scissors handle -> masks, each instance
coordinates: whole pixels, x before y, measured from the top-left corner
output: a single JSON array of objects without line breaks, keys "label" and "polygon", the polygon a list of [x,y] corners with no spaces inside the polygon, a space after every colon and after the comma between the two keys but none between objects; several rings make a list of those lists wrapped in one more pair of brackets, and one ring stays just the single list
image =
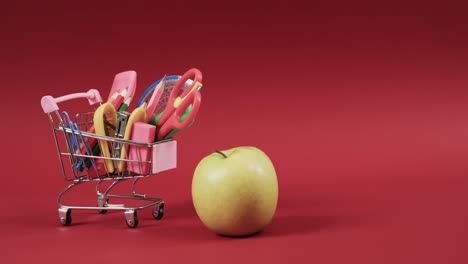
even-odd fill
[{"label": "scissors handle", "polygon": [[174,99],[177,98],[180,91],[185,84],[189,79],[193,79],[193,83],[184,91],[180,97],[184,98],[185,97],[192,92],[193,88],[197,85],[197,81],[199,83],[198,86],[202,81],[202,74],[199,70],[195,68],[192,68],[182,75],[181,79],[176,83],[171,95]]},{"label": "scissors handle", "polygon": [[[197,91],[192,93],[188,99],[183,101],[180,105],[164,124],[160,128],[158,132],[158,139],[162,139],[165,137],[174,129],[182,130],[189,126],[195,118],[199,110],[201,103],[201,94]],[[183,115],[186,110],[191,104],[193,106],[188,115],[185,119],[181,121]]]},{"label": "scissors handle", "polygon": [[[186,101],[186,100],[190,101],[190,95],[195,92],[197,88],[201,85],[202,75],[200,71],[196,68],[192,68],[187,71],[182,76],[176,83],[171,93],[167,104],[164,110],[162,115],[157,124],[158,126],[162,126],[170,117],[173,113],[175,109],[179,108],[182,101]],[[183,93],[179,96],[180,91],[189,79],[193,79],[193,83],[185,89]],[[176,105],[176,101],[177,100],[178,104]],[[178,101],[177,99],[180,98]]]}]

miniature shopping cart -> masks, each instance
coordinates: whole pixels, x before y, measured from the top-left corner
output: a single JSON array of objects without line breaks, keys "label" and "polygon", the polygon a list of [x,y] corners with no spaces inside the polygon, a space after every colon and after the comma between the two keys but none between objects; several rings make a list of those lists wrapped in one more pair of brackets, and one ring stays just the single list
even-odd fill
[{"label": "miniature shopping cart", "polygon": [[[142,143],[117,137],[113,135],[101,135],[94,133],[93,116],[97,107],[102,104],[101,96],[97,90],[92,89],[85,93],[77,93],[55,98],[51,96],[44,96],[41,101],[42,108],[50,120],[61,167],[65,181],[74,181],[60,192],[57,199],[59,219],[63,225],[68,226],[72,223],[71,210],[95,210],[103,214],[110,210],[120,210],[124,211],[126,223],[131,229],[137,227],[138,221],[137,211],[147,208],[152,208],[152,216],[159,221],[164,215],[164,201],[159,198],[153,198],[135,192],[135,185],[142,178],[176,168],[177,151],[177,142],[171,139],[148,143]],[[63,196],[72,189],[86,182],[96,183],[97,204],[92,206],[70,205],[63,204]],[[76,113],[73,117],[66,112],[60,112],[57,104],[66,101],[80,98],[87,98],[92,111]],[[128,181],[132,181],[131,194],[125,195],[110,193],[113,188],[119,184]],[[138,205],[114,204],[110,203],[110,198],[121,199],[138,203]],[[117,152],[123,149],[129,150],[134,149],[136,154],[132,156],[128,155],[123,158]],[[102,155],[101,149],[104,145],[109,146],[110,152],[109,156]],[[126,164],[126,169],[121,170],[116,166],[122,162]],[[105,188],[99,185],[106,181],[110,184]],[[109,162],[116,165],[114,170],[109,168]],[[105,113],[111,115],[116,113]]]}]

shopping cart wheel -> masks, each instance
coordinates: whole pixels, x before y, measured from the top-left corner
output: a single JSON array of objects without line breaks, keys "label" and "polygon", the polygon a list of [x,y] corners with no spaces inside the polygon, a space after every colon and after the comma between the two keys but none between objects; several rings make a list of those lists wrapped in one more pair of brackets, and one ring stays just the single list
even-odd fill
[{"label": "shopping cart wheel", "polygon": [[139,222],[138,220],[137,211],[135,210],[128,210],[124,212],[126,213],[125,214],[126,222],[127,226],[131,228],[135,228],[137,227]]},{"label": "shopping cart wheel", "polygon": [[159,220],[161,220],[163,218],[164,214],[164,203],[160,203],[160,204],[155,206],[152,211],[154,219]]},{"label": "shopping cart wheel", "polygon": [[61,223],[65,226],[67,226],[71,225],[72,219],[71,214],[71,210],[69,209],[63,208],[59,208],[59,219]]},{"label": "shopping cart wheel", "polygon": [[[100,205],[99,199],[98,201],[98,205],[96,206],[101,207],[108,207],[109,198],[107,198],[105,202],[103,203],[105,204]],[[98,210],[100,214],[106,214],[108,210],[104,209],[100,209],[102,210]]]}]

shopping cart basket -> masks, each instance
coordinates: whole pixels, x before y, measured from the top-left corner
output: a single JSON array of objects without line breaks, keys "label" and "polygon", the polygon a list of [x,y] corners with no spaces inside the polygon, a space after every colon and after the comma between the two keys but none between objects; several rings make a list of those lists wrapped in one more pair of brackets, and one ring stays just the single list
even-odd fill
[{"label": "shopping cart basket", "polygon": [[[160,198],[154,198],[135,192],[135,186],[139,179],[172,169],[176,168],[177,154],[177,142],[171,139],[149,143],[141,143],[109,135],[104,136],[93,133],[93,116],[97,107],[103,103],[98,90],[92,89],[85,93],[71,94],[56,98],[49,96],[44,96],[41,100],[41,104],[44,111],[49,117],[63,175],[66,181],[74,181],[60,192],[57,199],[59,219],[63,225],[68,226],[72,223],[71,210],[96,210],[103,214],[110,210],[120,210],[124,211],[126,223],[130,228],[136,228],[138,223],[137,211],[145,208],[152,207],[152,215],[158,221],[164,216],[164,201]],[[62,197],[73,188],[87,182],[96,183],[97,205],[89,206],[63,204]],[[87,99],[92,111],[76,113],[73,121],[67,112],[60,112],[57,104],[65,101],[81,98]],[[132,180],[131,195],[110,194],[110,191],[117,185],[128,180]],[[136,206],[129,206],[125,204],[111,204],[108,198],[129,199],[140,203]],[[108,162],[115,164],[123,162],[127,164],[126,170],[109,169]],[[116,152],[123,149],[129,150],[134,148],[136,155],[128,155],[123,158]],[[101,149],[104,145],[109,146],[110,152],[109,156],[102,155]],[[109,186],[100,192],[100,184],[106,181],[110,181]],[[106,115],[115,115],[119,113],[106,113]]]}]

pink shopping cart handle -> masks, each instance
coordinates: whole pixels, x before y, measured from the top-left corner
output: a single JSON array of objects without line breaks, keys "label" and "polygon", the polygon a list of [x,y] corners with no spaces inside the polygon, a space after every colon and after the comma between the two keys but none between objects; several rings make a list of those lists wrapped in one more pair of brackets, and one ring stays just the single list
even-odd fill
[{"label": "pink shopping cart handle", "polygon": [[47,96],[42,97],[41,101],[41,105],[45,113],[51,113],[51,112],[59,110],[57,103],[60,103],[66,101],[81,98],[87,98],[90,105],[94,105],[98,103],[102,103],[102,99],[97,89],[90,89],[88,92],[84,93],[75,93],[55,98],[49,95]]}]

